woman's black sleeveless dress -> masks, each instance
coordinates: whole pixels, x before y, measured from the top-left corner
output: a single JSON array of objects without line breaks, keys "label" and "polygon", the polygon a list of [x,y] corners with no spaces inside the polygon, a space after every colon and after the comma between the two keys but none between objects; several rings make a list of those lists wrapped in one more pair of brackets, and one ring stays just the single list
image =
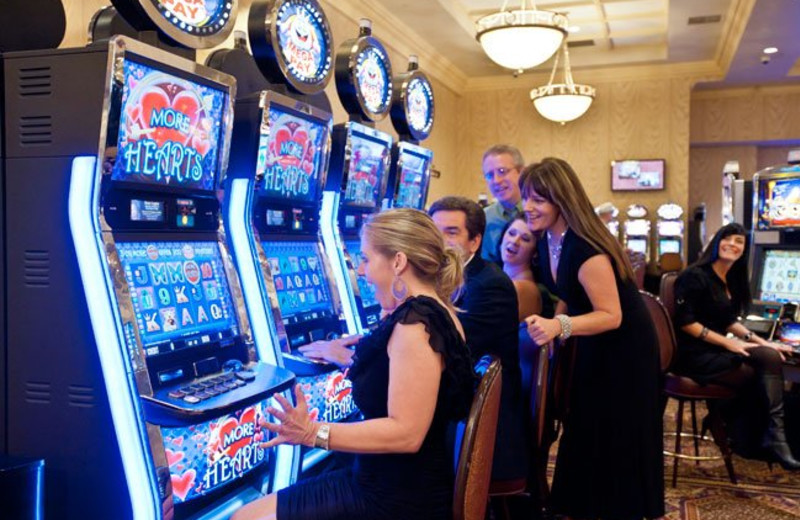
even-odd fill
[{"label": "woman's black sleeveless dress", "polygon": [[[628,520],[659,517],[664,515],[664,501],[662,420],[660,410],[660,365],[657,339],[651,319],[633,281],[624,282],[615,274],[622,312],[622,323],[618,329],[595,335],[577,337],[575,362],[569,397],[569,409],[560,441],[552,489],[554,511],[571,517]],[[592,312],[593,307],[578,277],[578,271],[585,261],[600,253],[570,229],[564,237],[556,281],[552,279],[546,240],[538,241],[542,280],[553,293],[566,302],[570,317]]]},{"label": "woman's black sleeveless dress", "polygon": [[298,483],[277,493],[277,516],[278,520],[327,520],[346,519],[415,520],[424,519],[450,520],[452,516],[454,474],[452,457],[453,445],[446,440],[449,423],[466,417],[471,405],[475,378],[467,348],[445,308],[431,298],[421,296],[408,299],[383,321],[377,329],[357,343],[353,365],[348,376],[353,381],[353,398],[366,419],[386,417],[389,379],[389,361],[387,346],[395,324],[423,324],[430,335],[430,346],[442,356],[445,364],[432,423],[419,452],[411,454],[357,454],[352,468],[325,474]]}]

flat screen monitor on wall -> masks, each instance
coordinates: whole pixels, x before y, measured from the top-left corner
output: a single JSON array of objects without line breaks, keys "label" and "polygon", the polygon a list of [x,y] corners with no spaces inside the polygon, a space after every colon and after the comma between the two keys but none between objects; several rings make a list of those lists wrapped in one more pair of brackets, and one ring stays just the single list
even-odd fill
[{"label": "flat screen monitor on wall", "polygon": [[648,159],[646,160],[630,160],[612,161],[611,166],[611,174],[612,180],[611,185],[612,191],[634,191],[661,190],[665,188],[665,160],[661,159]]}]

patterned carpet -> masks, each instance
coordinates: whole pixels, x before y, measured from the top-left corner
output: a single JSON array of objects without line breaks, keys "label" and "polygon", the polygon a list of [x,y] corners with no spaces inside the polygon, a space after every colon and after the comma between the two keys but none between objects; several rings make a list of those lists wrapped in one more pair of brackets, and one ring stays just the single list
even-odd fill
[{"label": "patterned carpet", "polygon": [[[774,464],[771,472],[766,463],[734,456],[733,465],[739,484],[734,486],[729,480],[722,460],[696,462],[681,460],[679,467],[677,488],[671,488],[672,458],[665,457],[666,503],[666,520],[800,520],[800,472],[788,472]],[[665,431],[674,431],[674,418],[676,411],[675,404],[671,402],[665,417]],[[712,442],[701,443],[701,455],[716,455],[720,452]],[[688,408],[683,425],[691,425]],[[705,410],[698,407],[698,420],[705,415]],[[692,449],[691,444],[683,443],[682,450],[685,454],[687,448]],[[665,437],[667,443],[673,443],[675,438]]]},{"label": "patterned carpet", "polygon": [[[700,461],[698,465],[695,461],[681,460],[679,466],[677,488],[671,486],[673,458],[665,457],[666,515],[662,520],[800,520],[800,472],[787,472],[775,463],[771,471],[765,462],[750,460],[734,455],[733,464],[739,485],[731,484],[723,460]],[[677,411],[677,404],[671,399],[665,414],[664,432],[675,431],[674,419]],[[720,455],[714,442],[700,442],[700,456]],[[555,463],[556,443],[551,451],[547,475],[552,478]],[[684,431],[691,431],[691,422],[689,407],[685,406]],[[694,451],[690,439],[683,439],[681,452],[690,454]],[[697,413],[698,422],[706,415],[705,405],[698,404]],[[665,441],[671,449],[674,445],[674,437],[666,436]]]}]

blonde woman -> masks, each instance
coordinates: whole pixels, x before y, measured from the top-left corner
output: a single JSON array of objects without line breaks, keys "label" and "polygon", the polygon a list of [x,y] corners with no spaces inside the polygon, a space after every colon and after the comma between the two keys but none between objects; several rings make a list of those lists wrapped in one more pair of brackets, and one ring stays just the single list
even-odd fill
[{"label": "blonde woman", "polygon": [[448,423],[466,417],[471,403],[474,377],[461,326],[451,303],[451,296],[462,284],[462,265],[457,251],[446,247],[442,236],[426,213],[409,209],[394,209],[372,216],[362,228],[362,260],[359,270],[376,289],[376,295],[386,315],[379,327],[356,345],[349,376],[353,383],[353,398],[366,419],[356,423],[322,423],[311,420],[299,384],[295,389],[297,406],[279,397],[283,410],[268,409],[282,424],[262,422],[262,426],[276,434],[264,447],[286,444],[312,446],[358,454],[352,468],[304,481],[242,507],[232,518],[236,520],[263,519],[451,519],[454,473],[446,437]]}]

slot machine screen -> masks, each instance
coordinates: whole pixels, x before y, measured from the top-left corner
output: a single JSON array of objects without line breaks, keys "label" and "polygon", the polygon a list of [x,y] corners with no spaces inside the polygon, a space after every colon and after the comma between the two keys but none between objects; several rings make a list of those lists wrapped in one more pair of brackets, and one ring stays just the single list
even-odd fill
[{"label": "slot machine screen", "polygon": [[659,221],[657,224],[658,234],[661,236],[683,236],[683,221]]},{"label": "slot machine screen", "polygon": [[168,71],[163,65],[151,64],[145,59],[126,57],[123,62],[122,86],[114,90],[114,96],[121,96],[118,130],[109,132],[109,146],[116,146],[117,152],[111,171],[111,180],[174,187],[208,190],[215,188],[220,166],[220,149],[223,144],[225,127],[225,113],[229,104],[227,89],[201,78],[182,73]]},{"label": "slot machine screen", "polygon": [[394,207],[422,209],[424,205],[425,188],[430,172],[432,157],[432,153],[422,148],[412,148],[402,143],[398,160],[398,177],[394,202]]},{"label": "slot machine screen", "polygon": [[267,417],[267,401],[262,401],[218,418],[184,427],[162,427],[161,430],[170,473],[173,493],[176,504],[183,503],[207,494],[263,465],[268,459],[266,450],[260,447],[260,442],[267,433],[259,425],[259,419]]},{"label": "slot machine screen", "polygon": [[681,253],[681,244],[680,240],[672,239],[659,239],[659,251],[661,254],[668,253]]},{"label": "slot machine screen", "polygon": [[627,220],[624,225],[626,234],[629,235],[641,236],[645,236],[649,235],[650,231],[650,221],[643,219],[636,219],[634,220]]},{"label": "slot machine screen", "polygon": [[319,318],[334,315],[334,309],[328,281],[325,277],[321,252],[318,244],[314,242],[295,242],[263,242],[263,247],[269,264],[276,290],[281,314],[285,324],[299,323]]},{"label": "slot machine screen", "polygon": [[328,127],[326,122],[279,105],[273,101],[269,105],[267,117],[268,123],[260,135],[256,172],[262,179],[259,187],[261,196],[280,201],[289,201],[309,202],[317,200],[319,188],[322,184],[319,179],[327,147]]},{"label": "slot machine screen", "polygon": [[347,205],[370,208],[378,207],[380,203],[380,193],[386,173],[391,144],[353,129],[350,134],[350,145],[351,154],[343,198],[343,203]]},{"label": "slot machine screen", "polygon": [[800,250],[776,249],[765,249],[763,253],[760,275],[758,281],[758,290],[756,299],[783,303],[800,301]]},{"label": "slot machine screen", "polygon": [[[362,305],[365,309],[371,307],[380,305],[375,294],[375,289],[373,285],[368,283],[365,276],[357,275],[357,282],[362,302]],[[352,240],[350,241],[345,241],[345,247],[352,259],[354,269],[357,271],[361,261],[361,249],[359,240]]]},{"label": "slot machine screen", "polygon": [[634,160],[612,161],[611,166],[612,174],[611,191],[627,191],[660,190],[664,189],[664,180],[665,162],[662,158],[653,160]]},{"label": "slot machine screen", "polygon": [[792,347],[797,351],[800,346],[800,323],[788,322],[782,322],[779,326],[776,335],[776,339],[780,342]]},{"label": "slot machine screen", "polygon": [[646,254],[647,250],[647,240],[643,239],[628,239],[626,243],[626,247],[631,250],[639,253]]},{"label": "slot machine screen", "polygon": [[757,190],[758,210],[757,225],[758,230],[773,229],[787,229],[800,227],[800,177],[789,177],[787,178],[769,178],[759,179]]},{"label": "slot machine screen", "polygon": [[147,356],[152,356],[184,348],[188,348],[238,335],[238,326],[219,247],[216,242],[117,242],[117,248],[122,266],[131,291],[131,297],[142,342]]}]

